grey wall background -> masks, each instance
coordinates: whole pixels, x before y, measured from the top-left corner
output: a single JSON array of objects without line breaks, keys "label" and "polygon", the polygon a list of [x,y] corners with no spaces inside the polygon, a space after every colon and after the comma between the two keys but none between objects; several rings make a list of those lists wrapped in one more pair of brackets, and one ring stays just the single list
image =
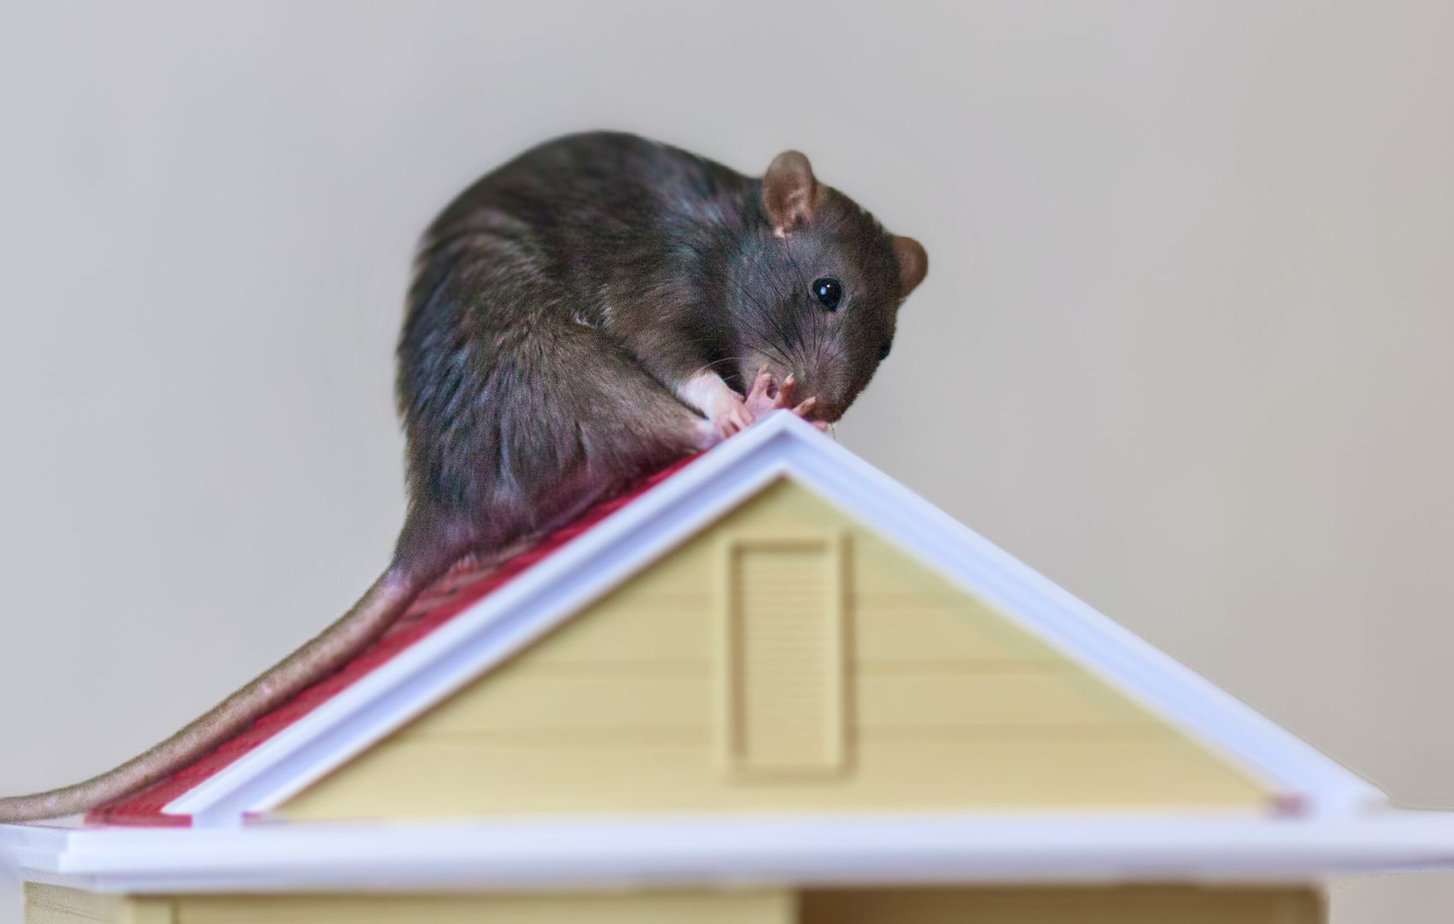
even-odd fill
[{"label": "grey wall background", "polygon": [[[1454,806],[1454,732],[1447,721],[1454,598],[1454,438],[1450,425],[1454,330],[1454,9],[1446,3],[1334,5],[1293,3],[901,4],[859,9],[758,4],[523,4],[16,5],[0,40],[1,391],[6,410],[0,466],[0,554],[6,586],[0,664],[0,791],[37,788],[106,768],[182,724],[340,612],[382,564],[401,514],[400,440],[391,416],[391,351],[413,238],[435,209],[482,170],[549,134],[595,125],[637,129],[756,172],[787,145],[810,152],[819,173],[928,245],[932,275],[907,309],[895,355],[838,433],[848,446],[1412,806]],[[1454,876],[1345,882],[1332,892],[1338,924],[1445,920]]]}]

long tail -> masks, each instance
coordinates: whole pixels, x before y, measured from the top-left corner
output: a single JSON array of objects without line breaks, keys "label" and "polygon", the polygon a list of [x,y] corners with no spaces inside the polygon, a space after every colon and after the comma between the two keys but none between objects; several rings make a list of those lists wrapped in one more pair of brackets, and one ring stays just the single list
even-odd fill
[{"label": "long tail", "polygon": [[421,573],[395,565],[383,573],[345,615],[249,684],[163,742],[110,771],[74,785],[35,794],[0,799],[0,822],[18,822],[60,817],[84,812],[135,792],[187,766],[323,676],[341,667],[395,622],[436,574]]}]

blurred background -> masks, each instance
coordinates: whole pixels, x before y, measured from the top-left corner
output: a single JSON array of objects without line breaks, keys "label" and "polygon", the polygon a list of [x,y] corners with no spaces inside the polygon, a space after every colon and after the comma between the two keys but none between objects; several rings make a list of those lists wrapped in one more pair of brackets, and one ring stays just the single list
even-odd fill
[{"label": "blurred background", "polygon": [[[639,131],[757,174],[785,146],[806,150],[820,175],[929,248],[932,273],[905,310],[894,355],[837,432],[845,444],[1093,604],[1410,805],[1454,807],[1454,732],[1447,720],[1454,604],[1454,258],[1454,7],[1449,4],[1162,3],[726,4],[533,3],[15,4],[0,40],[0,279],[0,391],[7,411],[0,463],[0,555],[7,587],[0,627],[0,792],[31,790],[105,769],[180,726],[341,612],[383,565],[402,513],[401,449],[391,401],[392,351],[414,238],[437,209],[478,174],[532,143],[569,130],[607,126]],[[1454,875],[1347,880],[1332,890],[1336,924],[1446,921]],[[3,893],[0,922],[18,921],[14,892]]]}]

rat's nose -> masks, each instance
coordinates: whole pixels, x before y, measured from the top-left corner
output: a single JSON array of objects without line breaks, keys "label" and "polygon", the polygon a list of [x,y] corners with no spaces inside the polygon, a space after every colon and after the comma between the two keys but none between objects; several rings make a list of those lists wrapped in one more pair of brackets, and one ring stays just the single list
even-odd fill
[{"label": "rat's nose", "polygon": [[841,417],[843,410],[840,406],[826,401],[819,395],[807,417],[811,420],[827,423],[834,423]]}]

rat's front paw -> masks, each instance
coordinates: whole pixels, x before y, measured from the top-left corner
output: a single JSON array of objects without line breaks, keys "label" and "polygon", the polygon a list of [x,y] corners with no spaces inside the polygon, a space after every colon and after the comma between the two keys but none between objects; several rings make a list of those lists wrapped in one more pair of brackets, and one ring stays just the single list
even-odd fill
[{"label": "rat's front paw", "polygon": [[734,394],[728,393],[712,409],[709,419],[710,424],[719,437],[725,439],[750,426],[754,419],[743,401]]},{"label": "rat's front paw", "polygon": [[816,397],[810,397],[800,402],[795,402],[797,384],[795,379],[790,373],[780,385],[765,367],[758,372],[744,404],[746,411],[754,421],[776,410],[789,408],[796,415],[811,422],[822,431],[828,427],[825,422],[811,420],[811,415],[817,403]]},{"label": "rat's front paw", "polygon": [[705,419],[699,419],[697,435],[699,449],[708,449],[750,426],[753,420],[742,399],[729,391],[725,395],[713,402],[709,412],[704,415]]}]

